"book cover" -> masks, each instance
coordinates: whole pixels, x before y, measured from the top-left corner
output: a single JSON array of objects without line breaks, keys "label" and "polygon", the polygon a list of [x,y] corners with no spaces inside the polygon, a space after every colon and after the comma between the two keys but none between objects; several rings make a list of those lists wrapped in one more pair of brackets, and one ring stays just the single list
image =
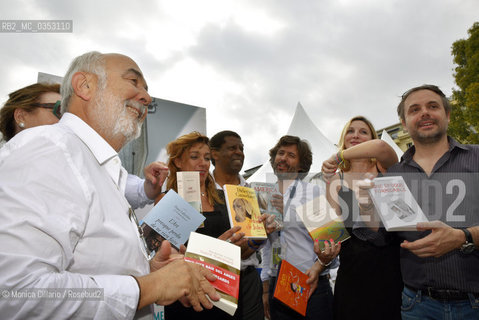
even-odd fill
[{"label": "book cover", "polygon": [[255,239],[266,239],[267,235],[263,223],[259,221],[261,215],[255,191],[253,188],[224,184],[224,189],[226,204],[228,210],[230,223],[231,227],[237,226],[241,226],[240,232],[245,233],[245,237]]},{"label": "book cover", "polygon": [[383,224],[387,231],[415,231],[417,222],[427,222],[428,220],[410,191],[402,176],[393,176],[389,177],[380,177],[373,179],[374,187],[368,191]]},{"label": "book cover", "polygon": [[191,231],[195,231],[204,221],[205,217],[201,214],[173,190],[169,190],[166,194],[151,210],[143,219],[144,222],[162,237],[170,242],[177,249],[188,240]]},{"label": "book cover", "polygon": [[233,316],[237,308],[239,291],[240,270],[241,260],[241,248],[235,245],[222,240],[194,232],[191,232],[185,256],[185,260],[191,263],[195,263],[201,265],[212,272],[216,276],[217,280],[210,283],[216,288],[221,300],[216,302],[212,301],[214,305]]},{"label": "book cover", "polygon": [[346,229],[342,220],[336,213],[327,200],[325,195],[318,196],[308,202],[296,208],[297,215],[299,216],[313,241],[318,240],[321,249],[324,249],[324,242],[333,239],[335,243],[342,242],[350,238],[350,236]]},{"label": "book cover", "polygon": [[274,297],[292,309],[304,316],[306,315],[307,305],[310,286],[306,283],[308,276],[296,268],[287,261],[283,259],[278,275],[274,293]]},{"label": "book cover", "polygon": [[255,190],[258,201],[259,208],[261,214],[266,213],[273,214],[276,220],[280,222],[282,221],[282,213],[277,210],[274,206],[271,201],[273,199],[273,195],[281,195],[278,188],[278,184],[274,183],[256,182],[251,182],[249,186]]},{"label": "book cover", "polygon": [[178,194],[199,212],[202,212],[201,203],[200,177],[198,171],[177,171],[177,184]]}]

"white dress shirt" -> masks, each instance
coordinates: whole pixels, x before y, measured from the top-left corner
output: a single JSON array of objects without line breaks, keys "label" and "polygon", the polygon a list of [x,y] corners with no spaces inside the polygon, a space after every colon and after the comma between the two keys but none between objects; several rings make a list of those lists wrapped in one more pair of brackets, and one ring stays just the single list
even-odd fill
[{"label": "white dress shirt", "polygon": [[154,200],[148,198],[145,192],[144,186],[145,180],[135,175],[129,174],[127,176],[125,191],[125,196],[129,203],[133,209],[142,208],[148,204],[153,204]]},{"label": "white dress shirt", "polygon": [[[129,206],[124,196],[127,175],[115,150],[81,119],[67,112],[58,124],[33,128],[19,133],[0,150],[0,289],[5,290],[15,290],[23,288],[91,288],[104,290],[104,298],[100,300],[49,299],[0,299],[2,319],[129,319],[134,318],[139,297],[139,290],[136,282],[130,275],[140,276],[149,273],[149,265],[135,224],[129,217]],[[150,308],[144,308],[143,312],[148,313]]]}]

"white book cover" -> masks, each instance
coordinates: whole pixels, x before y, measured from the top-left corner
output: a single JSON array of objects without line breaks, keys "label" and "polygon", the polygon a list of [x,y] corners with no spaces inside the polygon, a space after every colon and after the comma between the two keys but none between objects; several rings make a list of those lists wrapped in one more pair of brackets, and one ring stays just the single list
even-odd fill
[{"label": "white book cover", "polygon": [[177,171],[177,181],[178,193],[182,198],[193,206],[197,211],[202,212],[201,203],[201,199],[200,180],[198,171]]},{"label": "white book cover", "polygon": [[416,224],[420,222],[427,222],[428,220],[409,189],[402,176],[391,176],[389,177],[381,177],[373,179],[374,186],[369,192],[375,207],[387,231],[417,231]]},{"label": "white book cover", "polygon": [[185,260],[189,262],[201,265],[212,272],[216,276],[217,280],[211,283],[216,289],[221,298],[218,302],[212,301],[214,305],[231,315],[235,313],[238,303],[240,273],[241,257],[241,248],[235,245],[222,240],[194,232],[191,232],[188,243],[187,249],[185,255]]}]

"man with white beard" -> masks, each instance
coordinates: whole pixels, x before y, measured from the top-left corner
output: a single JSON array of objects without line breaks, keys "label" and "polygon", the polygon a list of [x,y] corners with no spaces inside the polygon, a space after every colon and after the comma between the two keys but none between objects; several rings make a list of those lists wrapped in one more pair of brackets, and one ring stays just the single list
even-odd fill
[{"label": "man with white beard", "polygon": [[96,319],[129,319],[142,316],[152,318],[150,303],[169,304],[179,299],[183,304],[193,306],[196,311],[213,307],[207,296],[216,301],[220,298],[208,281],[215,278],[205,269],[185,262],[179,254],[172,254],[170,244],[165,241],[156,256],[150,261],[136,218],[124,196],[127,173],[121,165],[117,152],[129,141],[137,137],[146,114],[146,107],[151,101],[143,75],[134,61],[123,55],[91,52],[74,59],[62,83],[62,104],[64,115],[58,124],[33,128],[11,139],[0,151],[0,201],[2,205],[0,213],[0,287],[2,291],[0,306],[2,317],[10,319],[66,319],[73,318]]}]

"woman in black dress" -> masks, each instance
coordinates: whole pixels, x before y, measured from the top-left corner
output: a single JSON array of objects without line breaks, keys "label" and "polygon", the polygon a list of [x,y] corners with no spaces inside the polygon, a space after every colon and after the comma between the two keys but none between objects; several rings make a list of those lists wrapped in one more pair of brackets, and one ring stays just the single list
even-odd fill
[{"label": "woman in black dress", "polygon": [[[167,145],[169,176],[167,182],[167,190],[172,189],[177,191],[177,186],[176,171],[198,171],[200,175],[200,184],[202,213],[206,219],[203,225],[198,228],[196,232],[224,240],[233,240],[233,243],[242,247],[242,251],[247,250],[246,239],[239,238],[237,233],[235,237],[230,237],[230,224],[222,190],[217,190],[213,178],[209,172],[211,156],[210,149],[208,145],[209,139],[205,136],[197,132],[193,132],[182,136]],[[206,319],[210,320],[219,319],[242,319],[243,296],[249,294],[259,295],[261,299],[261,293],[255,292],[247,292],[240,287],[238,309],[234,317],[230,316],[225,312],[215,307],[213,309],[197,312],[190,308],[184,307],[181,303],[177,302],[171,305],[165,307],[165,318],[169,320],[178,319]],[[262,308],[257,312],[262,318],[263,312]],[[164,194],[158,197],[157,202],[161,199]],[[232,229],[237,231],[238,227]]]},{"label": "woman in black dress", "polygon": [[395,151],[385,142],[379,139],[370,121],[360,115],[349,120],[342,132],[339,143],[339,151],[324,162],[322,167],[323,177],[327,183],[327,194],[328,200],[342,218],[351,238],[343,242],[340,254],[340,262],[335,285],[333,310],[335,320],[352,319],[358,320],[391,319],[400,319],[401,293],[403,286],[401,278],[399,260],[399,243],[394,243],[380,247],[358,238],[353,229],[354,222],[358,221],[359,213],[359,208],[355,195],[355,185],[354,181],[362,179],[365,173],[371,173],[376,176],[381,174],[398,161]]}]

